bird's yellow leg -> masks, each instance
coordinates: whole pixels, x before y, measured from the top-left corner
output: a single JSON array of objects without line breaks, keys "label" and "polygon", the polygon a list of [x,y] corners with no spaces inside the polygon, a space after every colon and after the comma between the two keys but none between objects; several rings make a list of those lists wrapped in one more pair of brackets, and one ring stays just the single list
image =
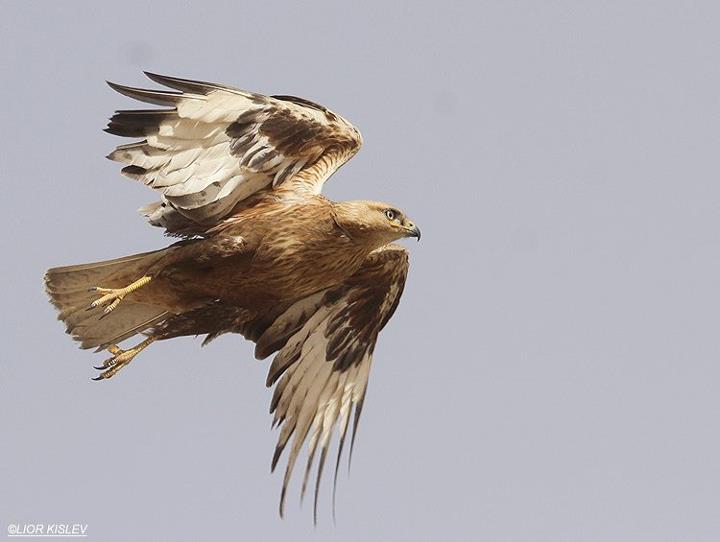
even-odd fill
[{"label": "bird's yellow leg", "polygon": [[106,349],[114,356],[104,361],[102,365],[95,367],[95,369],[102,371],[94,380],[101,380],[110,378],[116,374],[119,370],[130,363],[139,353],[156,340],[154,337],[148,337],[136,346],[126,350],[121,349],[116,345],[111,345]]},{"label": "bird's yellow leg", "polygon": [[114,289],[110,288],[94,287],[91,290],[104,294],[104,295],[91,303],[88,309],[92,309],[99,306],[109,303],[103,310],[104,314],[108,314],[114,310],[120,303],[124,297],[149,283],[153,278],[149,276],[144,276],[127,286],[123,288]]}]

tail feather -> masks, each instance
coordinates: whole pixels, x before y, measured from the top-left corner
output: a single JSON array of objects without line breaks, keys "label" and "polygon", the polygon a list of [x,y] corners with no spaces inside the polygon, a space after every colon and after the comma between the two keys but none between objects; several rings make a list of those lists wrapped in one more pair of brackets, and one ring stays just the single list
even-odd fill
[{"label": "tail feather", "polygon": [[130,295],[111,314],[105,315],[101,309],[88,310],[89,306],[99,295],[91,289],[96,286],[120,288],[141,277],[148,268],[163,256],[163,250],[159,250],[106,261],[54,268],[47,271],[45,278],[46,290],[52,303],[59,311],[58,318],[66,324],[66,331],[81,343],[81,348],[103,348],[110,344],[117,343],[149,328],[166,318],[168,313],[161,307],[146,303],[135,302]]}]

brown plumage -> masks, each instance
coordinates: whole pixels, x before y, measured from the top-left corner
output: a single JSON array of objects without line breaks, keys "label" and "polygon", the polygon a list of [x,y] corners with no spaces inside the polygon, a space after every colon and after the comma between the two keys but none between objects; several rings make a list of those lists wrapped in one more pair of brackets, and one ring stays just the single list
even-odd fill
[{"label": "brown plumage", "polygon": [[[237,333],[256,343],[256,357],[261,359],[274,354],[266,385],[275,387],[270,409],[281,432],[272,462],[273,470],[286,447],[290,445],[280,504],[282,516],[287,486],[302,446],[307,441],[308,457],[302,489],[303,494],[316,452],[320,451],[314,506],[316,517],[318,489],[329,444],[336,425],[340,436],[337,462],[341,455],[352,411],[354,415],[353,439],[362,406],[377,335],[397,308],[408,270],[408,251],[390,243],[404,237],[420,237],[420,231],[404,214],[389,204],[367,201],[332,202],[320,194],[324,182],[361,147],[361,134],[349,122],[316,103],[289,96],[268,97],[220,85],[147,74],[151,79],[177,91],[138,89],[111,84],[113,88],[132,98],[170,108],[120,111],[111,118],[107,132],[143,140],[116,148],[109,157],[125,164],[123,174],[141,181],[160,193],[161,201],[143,209],[152,224],[165,228],[167,234],[185,238],[165,249],[104,262],[49,269],[45,278],[48,293],[68,331],[83,347],[109,351],[112,356],[101,365],[98,379],[109,379],[152,342],[190,335],[206,335],[203,344],[224,333]],[[132,348],[122,349],[116,344],[140,333],[146,337]]]}]

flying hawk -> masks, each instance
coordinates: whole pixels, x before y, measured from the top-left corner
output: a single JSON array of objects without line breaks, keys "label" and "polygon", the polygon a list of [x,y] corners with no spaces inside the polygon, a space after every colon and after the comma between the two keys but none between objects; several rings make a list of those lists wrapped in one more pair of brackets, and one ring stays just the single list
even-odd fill
[{"label": "flying hawk", "polygon": [[[72,337],[84,347],[108,351],[112,356],[100,365],[97,380],[111,378],[153,342],[189,335],[206,335],[203,344],[224,333],[239,333],[256,344],[255,355],[259,360],[274,354],[266,384],[275,387],[270,408],[280,432],[272,463],[273,471],[286,447],[290,445],[280,501],[282,517],[288,483],[302,445],[307,441],[308,457],[302,488],[303,495],[316,452],[320,452],[316,476],[314,514],[317,518],[317,494],[330,441],[336,426],[339,434],[336,474],[350,420],[354,411],[351,451],[364,399],[376,340],[398,305],[408,270],[408,252],[392,242],[404,237],[420,238],[420,229],[401,211],[389,204],[369,201],[332,202],[320,194],[325,181],[359,150],[363,138],[353,124],[319,104],[292,96],[266,96],[225,86],[146,73],[150,79],[173,90],[149,90],[109,84],[123,95],[165,108],[116,111],[105,131],[142,140],[117,147],[108,158],[125,164],[121,173],[146,184],[160,194],[160,201],[141,210],[153,224],[182,239],[164,249],[101,262],[49,269],[45,277],[47,291]],[[125,350],[117,344],[138,334],[144,338]]]}]

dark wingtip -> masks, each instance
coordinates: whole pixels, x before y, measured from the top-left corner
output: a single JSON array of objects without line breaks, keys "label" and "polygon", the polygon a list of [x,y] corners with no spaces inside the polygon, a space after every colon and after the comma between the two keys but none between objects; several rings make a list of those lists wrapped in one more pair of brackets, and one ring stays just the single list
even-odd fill
[{"label": "dark wingtip", "polygon": [[345,439],[349,425],[350,424],[346,423],[343,430],[339,440],[338,448],[333,481],[332,504],[332,512],[333,524],[336,524],[336,496],[338,476],[341,460]]},{"label": "dark wingtip", "polygon": [[108,80],[105,80],[106,84],[112,89],[118,92],[122,93],[122,88],[125,88],[121,85]]},{"label": "dark wingtip", "polygon": [[167,79],[163,76],[149,71],[143,70],[143,74],[148,78],[153,81],[160,84],[165,84],[161,81],[164,79]]},{"label": "dark wingtip", "polygon": [[318,503],[319,491],[323,472],[324,466],[326,460],[328,448],[324,446],[321,451],[321,455],[318,462],[318,469],[315,487],[314,498],[313,512],[314,520],[314,524],[317,528],[317,515]]},{"label": "dark wingtip", "polygon": [[181,97],[181,93],[166,91],[150,90],[126,86],[107,81],[107,84],[115,91],[123,95],[142,102],[149,103],[157,105],[174,106]]},{"label": "dark wingtip", "polygon": [[278,445],[275,449],[271,463],[271,474],[275,469],[283,451],[284,447],[285,446]]},{"label": "dark wingtip", "polygon": [[284,483],[281,492],[281,494],[279,506],[279,515],[281,519],[284,519],[284,508],[287,489],[287,487]]}]

